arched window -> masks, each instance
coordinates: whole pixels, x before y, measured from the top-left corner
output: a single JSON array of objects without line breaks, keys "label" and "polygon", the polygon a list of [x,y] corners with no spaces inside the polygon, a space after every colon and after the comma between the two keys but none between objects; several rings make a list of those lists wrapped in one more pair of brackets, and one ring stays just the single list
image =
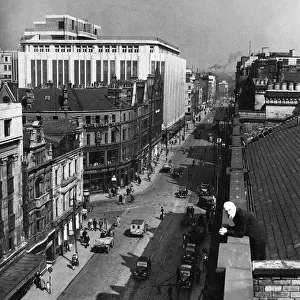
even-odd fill
[{"label": "arched window", "polygon": [[9,103],[10,102],[10,98],[8,96],[4,96],[3,99],[3,103]]},{"label": "arched window", "polygon": [[42,177],[39,177],[35,182],[35,197],[38,198],[42,196],[44,192],[43,185],[44,182]]}]

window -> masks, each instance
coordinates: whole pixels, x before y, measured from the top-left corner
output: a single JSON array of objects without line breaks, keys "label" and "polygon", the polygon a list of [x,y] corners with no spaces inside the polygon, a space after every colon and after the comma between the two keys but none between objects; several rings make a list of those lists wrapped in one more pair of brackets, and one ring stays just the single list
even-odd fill
[{"label": "window", "polygon": [[108,142],[108,133],[105,133],[104,138],[106,145]]},{"label": "window", "polygon": [[49,52],[50,50],[49,46],[45,46],[45,52]]},{"label": "window", "polygon": [[127,140],[126,139],[126,129],[124,127],[123,132],[123,141]]},{"label": "window", "polygon": [[111,143],[115,143],[116,141],[116,136],[115,131],[111,131]]},{"label": "window", "polygon": [[58,120],[58,116],[53,116],[53,120]]},{"label": "window", "polygon": [[13,213],[13,201],[14,200],[10,199],[8,201],[8,216],[12,215]]},{"label": "window", "polygon": [[133,51],[133,47],[132,46],[128,46],[128,53],[132,53]]},{"label": "window", "polygon": [[61,48],[61,52],[65,52],[65,47],[63,45]]},{"label": "window", "polygon": [[8,120],[4,120],[4,135],[5,137],[10,136],[11,132],[11,119],[6,119]]},{"label": "window", "polygon": [[55,170],[55,184],[57,187],[58,183],[58,170]]},{"label": "window", "polygon": [[109,46],[105,46],[105,52],[108,53],[110,49],[110,47]]},{"label": "window", "polygon": [[58,199],[56,199],[55,202],[55,212],[57,218],[58,215]]},{"label": "window", "polygon": [[125,123],[126,119],[126,113],[123,113],[123,120]]},{"label": "window", "polygon": [[112,46],[112,52],[115,53],[117,52],[117,50],[116,46]]},{"label": "window", "polygon": [[103,51],[103,47],[100,46],[98,49],[98,50],[101,54]]},{"label": "window", "polygon": [[96,115],[95,120],[95,122],[99,124],[100,122],[100,115]]},{"label": "window", "polygon": [[116,121],[116,115],[114,113],[112,116],[112,122],[115,123]]},{"label": "window", "polygon": [[5,56],[5,62],[8,62],[8,58],[9,57]]},{"label": "window", "polygon": [[[3,197],[2,188],[2,183],[0,180],[0,199],[4,198]],[[0,221],[2,219],[1,216],[1,209],[0,212]]]},{"label": "window", "polygon": [[87,48],[82,48],[82,52],[87,52]]},{"label": "window", "polygon": [[59,52],[59,46],[55,46],[55,52]]},{"label": "window", "polygon": [[92,47],[88,47],[88,52],[93,52],[93,48]]},{"label": "window", "polygon": [[68,176],[71,177],[71,162],[70,162],[68,167],[70,168],[68,168],[69,174]]},{"label": "window", "polygon": [[104,115],[104,122],[107,123],[108,123],[108,115]]},{"label": "window", "polygon": [[38,52],[38,47],[36,46],[32,47],[34,48],[34,52]]},{"label": "window", "polygon": [[7,71],[7,65],[4,65],[4,71]]},{"label": "window", "polygon": [[81,52],[81,48],[78,47],[77,50],[77,52]]},{"label": "window", "polygon": [[139,53],[139,46],[134,46],[134,53]]},{"label": "window", "polygon": [[90,145],[90,134],[87,134],[87,145]]},{"label": "window", "polygon": [[154,46],[150,46],[150,53],[154,53]]},{"label": "window", "polygon": [[74,26],[75,24],[73,19],[72,21],[72,25],[71,26],[72,30],[74,30]]},{"label": "window", "polygon": [[122,53],[126,53],[127,49],[127,47],[126,46],[122,46]]},{"label": "window", "polygon": [[71,52],[71,47],[66,47],[66,52]]},{"label": "window", "polygon": [[91,124],[91,116],[86,116],[86,122],[87,126],[89,124]]},{"label": "window", "polygon": [[58,21],[58,29],[64,29],[64,21]]},{"label": "window", "polygon": [[42,121],[42,117],[39,115],[37,115],[36,118],[36,120],[41,121]]},{"label": "window", "polygon": [[75,162],[75,172],[77,175],[78,171],[78,159],[76,159]]},{"label": "window", "polygon": [[13,236],[9,238],[9,250],[13,250],[14,248],[14,236]]},{"label": "window", "polygon": [[35,182],[35,197],[38,198],[41,196],[42,196],[43,192],[43,180],[40,176]]},{"label": "window", "polygon": [[63,180],[67,179],[66,178],[65,169],[65,164],[63,167]]}]

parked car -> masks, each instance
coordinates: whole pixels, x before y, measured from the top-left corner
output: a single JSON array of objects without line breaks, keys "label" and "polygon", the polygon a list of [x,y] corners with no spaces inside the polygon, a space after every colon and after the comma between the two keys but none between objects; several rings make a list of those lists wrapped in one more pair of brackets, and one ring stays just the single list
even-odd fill
[{"label": "parked car", "polygon": [[130,231],[131,235],[136,236],[143,236],[145,232],[146,234],[147,229],[147,225],[145,220],[139,219],[133,219],[130,225]]},{"label": "parked car", "polygon": [[175,193],[175,196],[178,198],[186,198],[188,195],[188,190],[186,186],[179,186],[179,191]]},{"label": "parked car", "polygon": [[167,163],[163,164],[163,165],[161,169],[161,172],[168,173],[170,173],[173,167],[171,163]]},{"label": "parked car", "polygon": [[197,261],[196,244],[192,243],[188,243],[185,245],[184,254],[182,258],[182,262],[186,264],[195,265],[196,261]]},{"label": "parked car", "polygon": [[192,289],[193,275],[194,269],[192,265],[186,264],[182,264],[180,268],[179,285],[180,288],[188,289]]},{"label": "parked car", "polygon": [[203,183],[203,181],[200,185],[199,187],[198,185],[198,192],[200,196],[209,196],[210,194],[210,184],[208,183]]},{"label": "parked car", "polygon": [[149,275],[151,268],[151,262],[150,257],[146,256],[142,256],[138,258],[136,265],[135,270],[132,274],[132,275],[134,279],[143,280],[147,279]]}]

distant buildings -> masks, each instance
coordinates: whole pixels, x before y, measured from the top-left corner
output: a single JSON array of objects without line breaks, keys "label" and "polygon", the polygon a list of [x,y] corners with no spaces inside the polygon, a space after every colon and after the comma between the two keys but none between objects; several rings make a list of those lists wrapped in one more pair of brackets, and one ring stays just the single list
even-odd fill
[{"label": "distant buildings", "polygon": [[[259,122],[277,122],[282,121],[298,112],[299,89],[298,84],[300,81],[300,53],[294,50],[287,52],[270,52],[268,48],[263,48],[263,51],[255,56],[244,57],[237,63],[236,80],[236,95],[238,98],[238,105],[242,120],[246,118],[255,120]],[[246,116],[245,111],[255,111],[256,115]]]},{"label": "distant buildings", "polygon": [[224,97],[228,96],[228,82],[224,80],[222,80],[222,81],[218,83],[218,89],[219,95],[220,97]]},{"label": "distant buildings", "polygon": [[16,50],[12,51],[4,50],[0,48],[0,85],[4,83],[5,82],[14,82],[18,81],[18,67],[17,52]]}]

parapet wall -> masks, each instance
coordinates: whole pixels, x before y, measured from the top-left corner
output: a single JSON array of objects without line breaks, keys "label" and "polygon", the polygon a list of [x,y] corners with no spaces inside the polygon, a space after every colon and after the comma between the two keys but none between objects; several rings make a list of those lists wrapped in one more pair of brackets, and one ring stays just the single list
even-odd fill
[{"label": "parapet wall", "polygon": [[[249,237],[239,238],[228,237],[226,242],[220,244],[219,250],[218,263],[217,268],[225,272],[224,293],[224,300],[243,299],[248,300],[253,300],[253,287],[252,266],[250,252]],[[230,166],[227,170],[227,175],[230,176],[230,187],[229,200],[235,203],[237,207],[247,209],[244,178],[243,146],[241,136],[241,125],[238,118],[233,118],[232,142],[230,147],[231,151],[231,162]],[[226,215],[223,213],[222,223],[232,225],[232,221],[228,219]]]}]

